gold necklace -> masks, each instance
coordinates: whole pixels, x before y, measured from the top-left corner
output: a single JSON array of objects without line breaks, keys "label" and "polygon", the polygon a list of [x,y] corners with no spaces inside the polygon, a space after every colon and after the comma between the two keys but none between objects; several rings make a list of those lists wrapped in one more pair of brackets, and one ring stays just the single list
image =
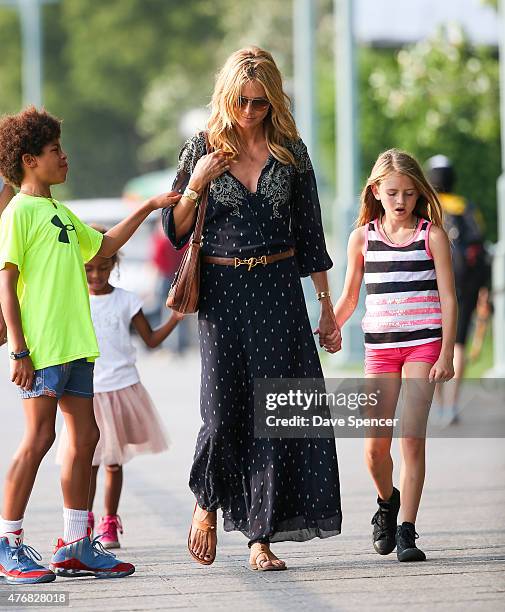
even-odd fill
[{"label": "gold necklace", "polygon": [[[399,243],[397,243],[392,240],[387,233],[382,220],[383,216],[380,220],[380,224],[383,232],[386,237],[390,243],[395,245],[399,245]],[[413,237],[417,228],[418,223],[418,219],[415,215],[414,220],[414,225],[411,234],[408,239],[409,240]]]}]

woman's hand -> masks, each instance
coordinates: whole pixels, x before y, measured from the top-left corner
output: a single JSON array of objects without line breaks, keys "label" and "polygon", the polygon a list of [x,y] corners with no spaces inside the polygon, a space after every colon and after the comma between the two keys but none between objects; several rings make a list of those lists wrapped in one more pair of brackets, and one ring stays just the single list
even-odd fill
[{"label": "woman's hand", "polygon": [[147,201],[152,210],[156,210],[162,208],[175,206],[181,198],[181,194],[176,191],[170,191],[172,192],[165,193],[155,196],[151,198]]},{"label": "woman's hand", "polygon": [[326,300],[321,303],[321,311],[318,328],[313,333],[319,335],[319,343],[328,353],[337,353],[341,348],[341,334],[340,329],[337,325],[333,311],[333,306],[329,300]]},{"label": "woman's hand", "polygon": [[446,382],[454,377],[454,373],[453,360],[451,356],[440,355],[438,359],[432,367],[429,374],[429,382]]},{"label": "woman's hand", "polygon": [[229,162],[229,154],[225,153],[221,150],[217,150],[209,154],[204,155],[197,161],[189,182],[188,186],[192,189],[200,194],[206,185],[226,171],[230,169]]}]

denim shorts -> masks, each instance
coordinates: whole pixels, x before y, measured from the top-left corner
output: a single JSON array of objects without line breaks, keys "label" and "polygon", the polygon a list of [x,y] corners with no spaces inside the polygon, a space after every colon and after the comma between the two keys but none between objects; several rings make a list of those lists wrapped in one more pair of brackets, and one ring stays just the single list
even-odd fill
[{"label": "denim shorts", "polygon": [[32,389],[27,391],[19,387],[19,391],[23,399],[33,398],[41,396],[46,396],[60,398],[65,394],[88,398],[93,398],[93,380],[94,362],[88,362],[85,357],[77,360],[36,370],[35,369]]}]

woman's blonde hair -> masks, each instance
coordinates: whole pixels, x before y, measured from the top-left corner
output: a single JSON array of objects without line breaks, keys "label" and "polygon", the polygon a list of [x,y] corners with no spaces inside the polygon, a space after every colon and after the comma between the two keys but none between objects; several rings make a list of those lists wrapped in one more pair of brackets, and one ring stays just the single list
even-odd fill
[{"label": "woman's blonde hair", "polygon": [[397,149],[390,149],[380,154],[375,163],[360,197],[360,208],[358,217],[356,221],[356,226],[362,226],[383,215],[384,210],[380,201],[376,199],[372,191],[372,184],[377,186],[390,174],[396,172],[409,177],[413,182],[419,194],[417,202],[414,210],[414,214],[432,222],[436,226],[442,227],[443,214],[441,205],[436,192],[425,176],[419,164],[412,156],[405,152]]},{"label": "woman's blonde hair", "polygon": [[260,48],[253,46],[235,51],[227,60],[217,77],[211,103],[211,114],[208,124],[208,135],[211,146],[229,153],[234,157],[239,154],[240,142],[235,126],[237,122],[239,109],[238,102],[243,86],[249,82],[256,81],[264,87],[266,96],[270,103],[270,108],[264,120],[265,137],[269,151],[276,159],[285,164],[296,164],[295,157],[285,145],[287,140],[295,140],[299,135],[290,108],[290,99],[283,90],[281,74],[270,53]]}]

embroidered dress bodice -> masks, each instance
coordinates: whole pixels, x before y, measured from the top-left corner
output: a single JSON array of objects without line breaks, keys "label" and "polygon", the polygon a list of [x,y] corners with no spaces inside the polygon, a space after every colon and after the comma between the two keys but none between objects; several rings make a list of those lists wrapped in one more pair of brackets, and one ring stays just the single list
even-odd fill
[{"label": "embroidered dress bodice", "polygon": [[[322,229],[321,214],[314,171],[306,148],[301,138],[286,142],[286,147],[292,152],[297,164],[283,164],[270,153],[258,177],[256,191],[252,192],[236,177],[231,172],[225,172],[211,183],[204,225],[202,255],[246,258],[279,253],[294,247],[301,276],[331,268],[332,264],[327,252]],[[204,134],[198,134],[187,141],[180,154],[177,176],[172,189],[182,192],[188,183],[197,161],[206,151]],[[187,242],[189,234],[176,239],[172,208],[163,210],[163,221],[166,233],[178,248]]]}]

